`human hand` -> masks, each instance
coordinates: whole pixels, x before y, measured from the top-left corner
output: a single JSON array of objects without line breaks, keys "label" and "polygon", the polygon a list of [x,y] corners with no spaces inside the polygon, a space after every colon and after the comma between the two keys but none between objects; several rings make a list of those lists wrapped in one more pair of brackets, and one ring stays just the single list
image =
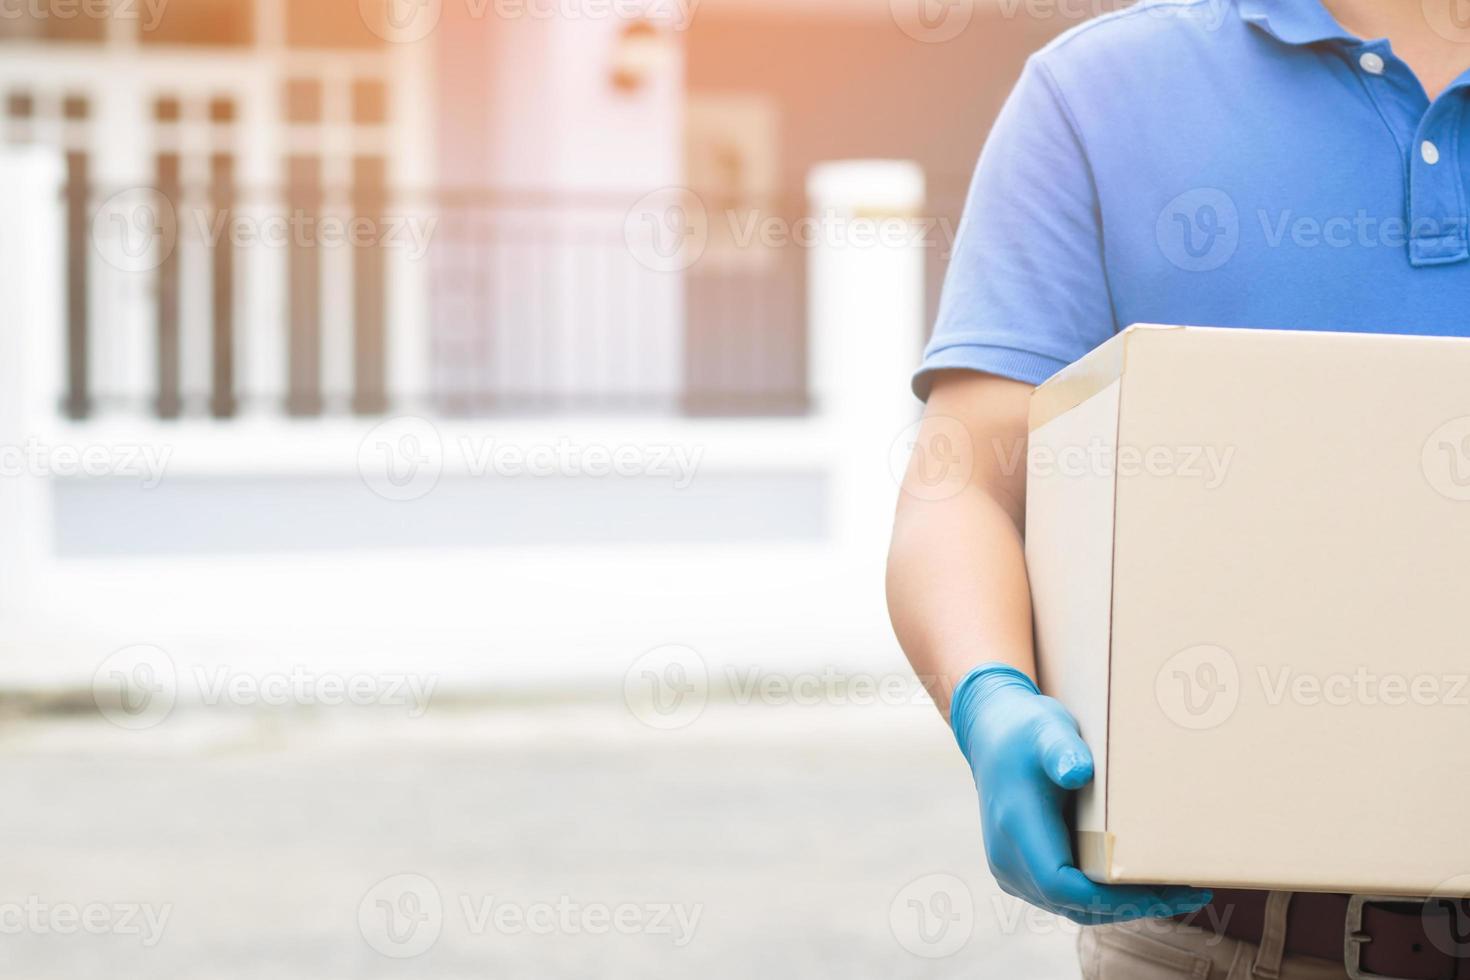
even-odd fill
[{"label": "human hand", "polygon": [[1075,866],[1062,809],[1067,795],[1093,779],[1094,761],[1069,712],[1058,702],[1041,694],[1029,677],[1011,666],[991,663],[977,667],[957,686],[951,704],[951,726],[973,772],[980,798],[985,849],[991,870],[1004,892],[1081,924],[1101,924],[1145,917],[1169,917],[1198,910],[1210,900],[1209,891],[1179,886],[1119,886],[1094,883]]}]

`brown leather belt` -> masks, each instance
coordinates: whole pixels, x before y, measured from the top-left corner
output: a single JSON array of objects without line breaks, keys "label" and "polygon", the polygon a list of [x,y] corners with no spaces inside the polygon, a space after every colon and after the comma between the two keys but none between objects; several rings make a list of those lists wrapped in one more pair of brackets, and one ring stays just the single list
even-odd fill
[{"label": "brown leather belt", "polygon": [[[1470,901],[1381,899],[1332,894],[1295,893],[1287,910],[1286,955],[1306,956],[1342,963],[1350,977],[1398,980],[1470,980]],[[1258,945],[1263,938],[1268,892],[1216,889],[1210,906],[1180,918],[1181,922]]]}]

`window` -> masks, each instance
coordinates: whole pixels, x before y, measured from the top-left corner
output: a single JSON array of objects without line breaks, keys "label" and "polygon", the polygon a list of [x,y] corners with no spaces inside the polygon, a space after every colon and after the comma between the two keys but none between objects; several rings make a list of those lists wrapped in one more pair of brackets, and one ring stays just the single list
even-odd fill
[{"label": "window", "polygon": [[310,79],[291,79],[286,82],[285,93],[285,117],[288,122],[298,124],[320,122],[322,115],[322,95],[320,82]]},{"label": "window", "polygon": [[[170,0],[160,6],[156,24],[149,30],[147,21],[140,23],[139,36],[143,44],[222,46],[248,46],[254,42],[254,0]],[[317,0],[292,0],[292,5],[313,5]]]},{"label": "window", "polygon": [[0,39],[88,42],[99,43],[105,39],[110,12],[107,7],[94,0],[90,3],[64,4],[9,4],[0,18]]},{"label": "window", "polygon": [[384,45],[382,38],[369,29],[365,17],[384,1],[363,4],[357,0],[288,0],[286,7],[286,43],[291,47],[340,48],[375,48]]},{"label": "window", "polygon": [[386,123],[388,114],[386,86],[379,80],[359,80],[354,83],[352,93],[352,107],[353,122],[362,125],[374,125]]}]

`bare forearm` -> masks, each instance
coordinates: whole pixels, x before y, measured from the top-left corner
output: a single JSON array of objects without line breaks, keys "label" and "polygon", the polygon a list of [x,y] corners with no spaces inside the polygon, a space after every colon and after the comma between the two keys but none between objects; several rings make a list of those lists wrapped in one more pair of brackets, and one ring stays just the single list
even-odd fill
[{"label": "bare forearm", "polygon": [[973,486],[944,501],[908,500],[899,507],[887,575],[889,613],[899,640],[917,674],[924,679],[942,713],[948,718],[949,694],[969,670],[982,662],[1006,662],[1035,677],[1031,613],[1021,536],[1014,516],[985,490]]},{"label": "bare forearm", "polygon": [[1034,677],[1032,618],[1021,529],[1024,525],[1027,416],[1031,387],[1015,381],[963,372],[948,372],[936,377],[900,499],[890,555],[887,586],[890,614],[898,639],[919,676],[928,684],[942,713],[948,718],[951,691],[975,665],[988,662],[1007,663]]}]

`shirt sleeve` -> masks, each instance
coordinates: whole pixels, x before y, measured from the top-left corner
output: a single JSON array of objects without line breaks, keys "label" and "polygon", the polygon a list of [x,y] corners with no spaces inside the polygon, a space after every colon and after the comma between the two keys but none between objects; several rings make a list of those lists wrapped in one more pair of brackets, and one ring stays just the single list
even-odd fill
[{"label": "shirt sleeve", "polygon": [[1038,56],[1032,57],[1002,110],[986,142],[973,178],[946,277],[934,332],[912,383],[918,397],[927,399],[934,372],[945,369],[968,369],[1037,384],[1107,339],[1116,329],[1104,265],[1096,186],[1079,134],[1052,76]]}]

